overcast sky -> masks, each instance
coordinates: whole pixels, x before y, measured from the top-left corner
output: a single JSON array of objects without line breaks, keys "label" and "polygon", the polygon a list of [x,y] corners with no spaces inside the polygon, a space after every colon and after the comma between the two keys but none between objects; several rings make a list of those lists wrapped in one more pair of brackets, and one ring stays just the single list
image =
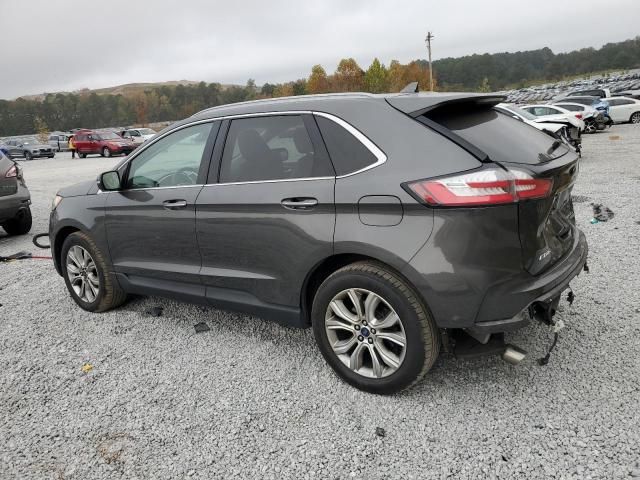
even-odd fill
[{"label": "overcast sky", "polygon": [[308,76],[312,65],[319,63],[331,74],[340,58],[354,57],[365,69],[376,55],[387,65],[393,58],[403,62],[426,57],[424,39],[427,29],[436,33],[433,47],[434,59],[478,53],[526,50],[548,46],[556,53],[640,36],[640,0],[584,0],[577,2],[550,0],[525,1],[517,0],[415,0],[393,1],[371,0],[243,0],[239,1],[189,0],[0,0],[0,98],[14,98],[20,95],[111,86],[126,83],[188,79],[244,84],[249,77],[258,83],[286,81]]}]

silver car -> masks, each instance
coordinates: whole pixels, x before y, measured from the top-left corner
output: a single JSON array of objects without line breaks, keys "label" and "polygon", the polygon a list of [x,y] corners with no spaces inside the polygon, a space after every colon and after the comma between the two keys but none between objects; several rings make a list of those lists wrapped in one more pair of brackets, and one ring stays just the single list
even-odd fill
[{"label": "silver car", "polygon": [[5,142],[5,147],[7,151],[9,158],[15,158],[22,157],[26,160],[30,160],[34,158],[39,158],[43,157],[54,158],[55,152],[49,144],[44,144],[33,138],[25,138],[21,139],[12,139]]}]

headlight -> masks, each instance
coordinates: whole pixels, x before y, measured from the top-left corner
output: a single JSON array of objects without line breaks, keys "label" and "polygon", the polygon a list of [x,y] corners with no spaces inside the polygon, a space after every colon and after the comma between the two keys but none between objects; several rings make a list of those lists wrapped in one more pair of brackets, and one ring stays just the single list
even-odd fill
[{"label": "headlight", "polygon": [[56,208],[60,203],[62,201],[63,197],[56,195],[53,200],[51,207],[51,209],[52,211],[56,209]]}]

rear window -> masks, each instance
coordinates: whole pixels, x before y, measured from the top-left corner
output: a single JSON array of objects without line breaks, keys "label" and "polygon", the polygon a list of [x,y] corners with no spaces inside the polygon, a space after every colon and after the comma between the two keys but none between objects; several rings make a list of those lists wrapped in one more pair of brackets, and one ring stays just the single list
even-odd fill
[{"label": "rear window", "polygon": [[338,176],[356,172],[374,164],[377,162],[377,157],[359,140],[344,128],[333,121],[321,116],[316,116],[317,123]]},{"label": "rear window", "polygon": [[529,164],[537,164],[546,162],[562,156],[570,150],[566,145],[556,143],[552,137],[523,122],[518,121],[510,116],[491,109],[474,109],[467,105],[467,108],[437,109],[428,114],[428,118],[447,128],[487,154],[492,161]]}]

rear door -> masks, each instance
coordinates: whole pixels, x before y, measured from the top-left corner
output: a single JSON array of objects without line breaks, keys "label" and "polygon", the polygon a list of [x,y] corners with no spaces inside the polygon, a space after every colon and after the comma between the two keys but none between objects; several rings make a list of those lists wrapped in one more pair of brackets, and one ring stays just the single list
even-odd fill
[{"label": "rear door", "polygon": [[332,254],[335,218],[334,195],[335,175],[312,116],[305,114],[281,114],[232,119],[223,125],[213,158],[219,158],[219,168],[210,169],[208,185],[204,187],[197,200],[197,234],[202,256],[202,277],[210,302],[218,307],[247,309],[268,318],[277,312],[276,320],[284,320],[288,312],[294,320],[300,309],[300,293],[306,276],[316,264]]},{"label": "rear door", "polygon": [[204,293],[199,277],[201,258],[196,238],[195,225],[196,199],[204,183],[219,122],[206,122],[180,128],[157,140],[131,159],[123,175],[123,188],[119,191],[108,193],[106,204],[106,221],[107,237],[112,260],[116,272],[125,275],[130,283],[163,290],[182,291],[203,297]]}]

